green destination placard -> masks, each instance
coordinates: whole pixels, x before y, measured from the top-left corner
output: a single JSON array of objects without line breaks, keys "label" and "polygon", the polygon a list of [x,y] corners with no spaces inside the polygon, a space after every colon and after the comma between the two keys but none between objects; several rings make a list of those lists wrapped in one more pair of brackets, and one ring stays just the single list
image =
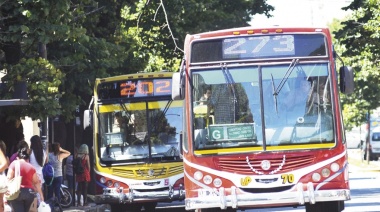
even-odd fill
[{"label": "green destination placard", "polygon": [[253,139],[254,137],[254,128],[253,124],[230,124],[228,125],[213,125],[209,126],[208,131],[209,129],[209,137],[211,141],[226,140],[238,140]]}]

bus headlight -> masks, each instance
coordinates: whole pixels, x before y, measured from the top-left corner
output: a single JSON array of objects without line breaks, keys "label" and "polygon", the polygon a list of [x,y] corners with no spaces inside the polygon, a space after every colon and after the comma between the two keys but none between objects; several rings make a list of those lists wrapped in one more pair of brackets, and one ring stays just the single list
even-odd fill
[{"label": "bus headlight", "polygon": [[332,163],[330,167],[333,172],[337,172],[339,169],[339,164],[335,163]]},{"label": "bus headlight", "polygon": [[196,171],[194,174],[194,179],[198,180],[199,182],[203,177],[203,173],[199,171]]},{"label": "bus headlight", "polygon": [[315,182],[319,182],[321,178],[321,175],[318,173],[313,173],[312,178],[313,181]]},{"label": "bus headlight", "polygon": [[113,184],[111,180],[108,180],[106,183],[107,188],[108,187],[111,187],[112,185]]},{"label": "bus headlight", "polygon": [[107,180],[103,177],[101,177],[100,180],[100,182],[104,184],[106,181]]},{"label": "bus headlight", "polygon": [[115,182],[114,185],[115,188],[119,188],[120,186],[121,185],[117,182]]},{"label": "bus headlight", "polygon": [[219,178],[215,178],[213,182],[213,185],[216,187],[220,187],[222,184],[222,180]]},{"label": "bus headlight", "polygon": [[322,169],[322,173],[321,171],[322,176],[326,178],[327,177],[329,176],[331,172],[330,171],[328,168],[326,168]]},{"label": "bus headlight", "polygon": [[209,184],[212,182],[212,177],[209,175],[205,175],[203,179],[203,182],[208,185]]}]

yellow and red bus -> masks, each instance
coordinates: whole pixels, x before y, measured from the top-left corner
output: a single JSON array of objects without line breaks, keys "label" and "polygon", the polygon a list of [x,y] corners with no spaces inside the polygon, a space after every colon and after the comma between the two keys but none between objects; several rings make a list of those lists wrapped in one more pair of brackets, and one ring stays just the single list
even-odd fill
[{"label": "yellow and red bus", "polygon": [[157,72],[153,73],[140,73],[96,79],[92,105],[93,109],[85,112],[85,120],[89,119],[93,121],[85,121],[86,125],[91,125],[94,133],[93,145],[94,163],[94,177],[96,184],[95,202],[99,204],[111,204],[111,211],[121,211],[130,210],[139,211],[143,206],[146,211],[154,210],[158,202],[168,202],[184,199],[183,168],[179,142],[183,124],[182,117],[183,107],[181,99],[173,101],[171,97],[172,81],[172,72]]},{"label": "yellow and red bus", "polygon": [[[339,93],[349,94],[354,90],[352,68],[343,66],[337,70],[335,59],[339,59],[334,50],[331,35],[328,28],[283,28],[279,27],[261,28],[245,27],[187,35],[185,42],[185,56],[179,72],[173,75],[173,100],[184,99],[184,124],[182,140],[186,197],[185,206],[187,210],[210,211],[225,209],[235,210],[240,209],[290,206],[292,207],[305,206],[307,211],[342,211],[346,200],[350,200],[350,194],[346,145]],[[202,97],[208,91],[209,98]]]}]

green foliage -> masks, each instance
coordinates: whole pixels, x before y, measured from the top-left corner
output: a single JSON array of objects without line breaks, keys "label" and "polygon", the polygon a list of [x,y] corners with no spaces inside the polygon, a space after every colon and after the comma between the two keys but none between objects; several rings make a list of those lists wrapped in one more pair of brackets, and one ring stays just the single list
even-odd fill
[{"label": "green foliage", "polygon": [[[8,70],[8,74],[2,79],[6,82],[10,91],[14,90],[14,87],[17,82],[23,81],[27,82],[27,91],[31,103],[27,106],[25,108],[21,107],[14,111],[15,115],[24,116],[28,115],[33,119],[59,116],[61,106],[59,103],[62,93],[60,93],[58,88],[65,76],[60,70],[55,68],[55,66],[51,64],[47,60],[40,58],[36,59],[21,59],[19,63],[10,67]],[[6,110],[10,108],[5,108]]]},{"label": "green foliage", "polygon": [[[211,0],[164,0],[156,1],[142,0],[138,1],[124,0],[119,1],[99,0],[20,0],[16,1],[3,1],[0,5],[0,26],[2,33],[0,40],[0,70],[7,71],[7,76],[1,80],[9,81],[9,89],[13,88],[13,83],[20,79],[28,82],[28,95],[32,102],[28,107],[14,107],[10,110],[17,116],[29,116],[35,119],[59,116],[68,121],[74,118],[74,109],[78,106],[86,107],[91,98],[95,79],[102,77],[140,72],[154,72],[163,70],[176,71],[183,56],[182,48],[186,34],[234,27],[247,26],[251,16],[255,14],[269,14],[274,8],[266,4],[265,0],[248,1],[244,0],[227,1]],[[3,114],[9,114],[9,108],[0,110]],[[40,47],[46,47],[46,52]]]},{"label": "green foliage", "polygon": [[364,1],[358,0],[354,0],[349,6],[345,8],[353,11],[352,15],[349,19],[342,21],[342,27],[334,33],[339,45],[337,49],[343,57],[346,65],[351,65],[355,71],[355,92],[348,96],[343,96],[342,100],[345,123],[348,127],[357,126],[366,121],[366,113],[380,106],[380,96],[379,92],[380,79],[379,75],[380,43],[379,35],[380,31],[379,27],[380,21],[380,8],[378,1],[370,0]]},{"label": "green foliage", "polygon": [[[138,48],[136,52],[138,57],[159,58],[157,59],[148,59],[148,71],[158,71],[161,69],[176,70],[183,55],[183,47],[186,34],[193,34],[207,31],[238,27],[248,26],[251,16],[255,14],[264,14],[270,17],[269,12],[275,9],[271,6],[266,4],[266,0],[259,0],[249,1],[241,0],[229,1],[209,0],[205,1],[195,0],[172,0],[168,1],[139,1],[129,7],[124,7],[121,14],[124,19],[124,26],[128,27],[128,35],[138,36]],[[154,69],[155,65],[153,62],[162,61],[162,65]]]}]

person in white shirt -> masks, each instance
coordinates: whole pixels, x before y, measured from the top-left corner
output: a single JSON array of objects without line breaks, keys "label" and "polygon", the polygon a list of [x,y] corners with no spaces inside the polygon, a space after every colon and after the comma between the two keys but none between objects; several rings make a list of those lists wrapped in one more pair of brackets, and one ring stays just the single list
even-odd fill
[{"label": "person in white shirt", "polygon": [[[36,172],[37,175],[40,180],[41,184],[41,187],[44,182],[43,174],[42,171],[43,167],[47,160],[47,155],[44,149],[43,150],[43,145],[41,139],[38,135],[35,135],[31,137],[30,142],[31,153],[30,158],[30,164],[35,168]],[[37,198],[38,200],[38,205],[40,202],[40,197],[38,194]]]}]

